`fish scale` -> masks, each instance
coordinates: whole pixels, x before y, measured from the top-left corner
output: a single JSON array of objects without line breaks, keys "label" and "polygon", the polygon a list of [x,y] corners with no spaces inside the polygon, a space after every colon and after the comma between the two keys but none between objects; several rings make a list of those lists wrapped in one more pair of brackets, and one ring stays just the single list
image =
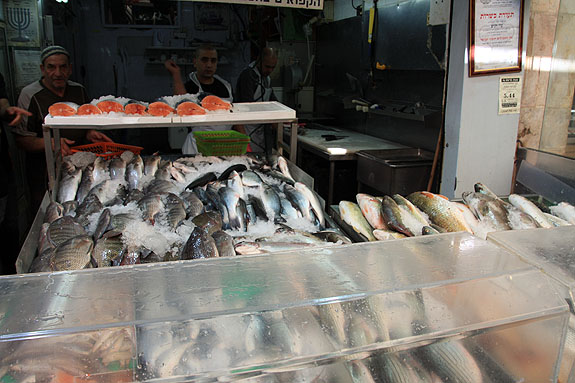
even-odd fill
[{"label": "fish scale", "polygon": [[68,216],[65,216],[53,222],[49,227],[47,233],[48,240],[55,246],[57,246],[69,239],[76,236],[86,234],[85,229],[72,218]]},{"label": "fish scale", "polygon": [[70,238],[58,245],[52,254],[50,262],[53,271],[73,270],[85,268],[90,264],[90,259],[93,247],[93,242],[90,236],[82,235]]}]

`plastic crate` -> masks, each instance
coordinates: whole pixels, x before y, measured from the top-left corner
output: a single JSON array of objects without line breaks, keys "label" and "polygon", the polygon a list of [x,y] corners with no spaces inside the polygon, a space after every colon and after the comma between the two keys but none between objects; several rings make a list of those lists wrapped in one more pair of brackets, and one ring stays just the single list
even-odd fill
[{"label": "plastic crate", "polygon": [[124,151],[130,151],[135,154],[139,154],[143,148],[138,146],[133,146],[115,143],[104,142],[95,143],[72,147],[70,148],[73,153],[82,151],[87,152],[93,152],[98,156],[102,157],[106,159],[110,159],[115,157],[119,157]]},{"label": "plastic crate", "polygon": [[241,133],[231,130],[227,130],[225,131],[201,131],[193,132],[196,142],[198,151],[204,155],[241,155],[246,153],[248,145],[250,141],[250,137]]}]

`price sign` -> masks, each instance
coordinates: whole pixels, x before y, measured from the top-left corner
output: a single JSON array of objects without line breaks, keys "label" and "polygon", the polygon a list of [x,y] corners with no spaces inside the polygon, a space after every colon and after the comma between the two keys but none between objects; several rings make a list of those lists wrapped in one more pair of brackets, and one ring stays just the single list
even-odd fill
[{"label": "price sign", "polygon": [[522,78],[519,76],[500,76],[499,95],[499,114],[515,114],[520,112],[520,106],[522,83]]}]

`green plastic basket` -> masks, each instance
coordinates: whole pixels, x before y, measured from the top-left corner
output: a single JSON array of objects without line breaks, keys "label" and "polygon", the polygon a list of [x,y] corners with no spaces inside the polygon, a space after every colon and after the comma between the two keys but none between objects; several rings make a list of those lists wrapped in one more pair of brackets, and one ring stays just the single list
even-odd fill
[{"label": "green plastic basket", "polygon": [[250,137],[236,131],[230,130],[224,131],[199,131],[193,132],[196,142],[198,151],[204,155],[241,155],[246,153],[248,145],[250,141]]}]

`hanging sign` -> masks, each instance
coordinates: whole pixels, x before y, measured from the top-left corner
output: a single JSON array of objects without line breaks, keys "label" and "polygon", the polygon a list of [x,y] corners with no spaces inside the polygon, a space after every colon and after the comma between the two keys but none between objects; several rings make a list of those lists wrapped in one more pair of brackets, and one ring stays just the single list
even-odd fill
[{"label": "hanging sign", "polygon": [[322,10],[324,5],[324,0],[202,0],[202,2],[208,2],[229,3],[249,5],[258,5],[278,7],[294,8],[298,8],[318,10]]},{"label": "hanging sign", "polygon": [[10,46],[29,47],[40,47],[39,29],[37,0],[4,0],[4,14],[6,25],[7,44]]},{"label": "hanging sign", "polygon": [[522,85],[521,76],[504,76],[500,77],[499,92],[499,114],[516,114],[520,112],[520,105]]},{"label": "hanging sign", "polygon": [[15,74],[15,85],[18,95],[22,89],[29,84],[40,79],[42,75],[40,68],[40,51],[36,50],[21,50],[18,49],[14,50]]}]

